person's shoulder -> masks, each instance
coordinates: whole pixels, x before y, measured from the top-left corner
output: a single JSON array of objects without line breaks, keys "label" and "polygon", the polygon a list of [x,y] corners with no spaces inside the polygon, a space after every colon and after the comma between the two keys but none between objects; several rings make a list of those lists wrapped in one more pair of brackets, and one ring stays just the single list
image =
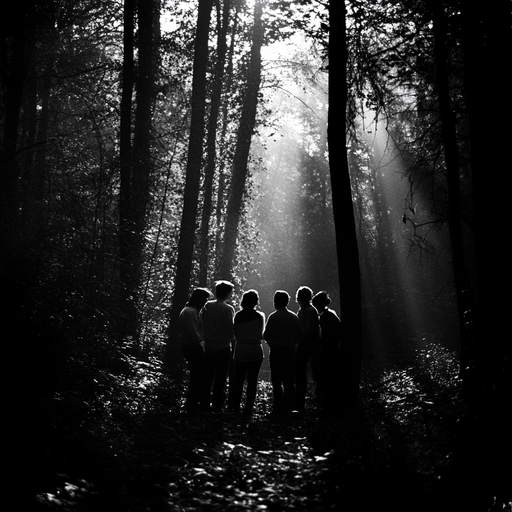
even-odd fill
[{"label": "person's shoulder", "polygon": [[334,318],[339,320],[339,316],[335,310],[329,308],[328,307],[326,312],[330,315],[328,316],[330,316]]}]

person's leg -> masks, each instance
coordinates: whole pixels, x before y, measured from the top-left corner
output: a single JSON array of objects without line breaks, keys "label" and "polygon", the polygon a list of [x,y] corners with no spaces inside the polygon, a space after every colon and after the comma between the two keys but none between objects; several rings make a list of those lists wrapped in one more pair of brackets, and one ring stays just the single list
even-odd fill
[{"label": "person's leg", "polygon": [[294,410],[297,406],[297,397],[295,377],[295,354],[294,349],[288,349],[283,359],[283,380],[285,404],[286,410],[289,411]]},{"label": "person's leg", "polygon": [[194,345],[184,346],[183,349],[184,356],[188,364],[189,370],[189,383],[185,405],[186,410],[192,412],[198,409],[201,399],[202,386],[204,371],[204,350],[200,344]]},{"label": "person's leg", "polygon": [[297,407],[300,412],[305,410],[305,402],[307,391],[307,365],[310,357],[309,350],[305,347],[298,347],[295,362],[295,385],[296,393]]},{"label": "person's leg", "polygon": [[270,352],[269,359],[271,374],[271,380],[273,391],[273,411],[278,412],[282,411],[284,404],[284,397],[282,385],[282,368],[281,355],[278,348],[272,348]]},{"label": "person's leg", "polygon": [[205,352],[204,359],[204,376],[202,384],[202,394],[201,403],[203,408],[210,411],[212,400],[212,389],[215,373],[215,352]]},{"label": "person's leg", "polygon": [[234,364],[234,375],[233,388],[231,392],[231,407],[235,412],[239,410],[242,398],[244,381],[245,381],[247,372],[247,363],[234,360],[236,361],[232,361]]},{"label": "person's leg", "polygon": [[215,352],[215,371],[212,395],[212,411],[218,411],[222,410],[224,403],[224,396],[231,355],[231,348],[225,348]]},{"label": "person's leg", "polygon": [[245,404],[244,411],[249,414],[252,412],[254,405],[256,397],[257,391],[257,386],[259,373],[262,363],[262,359],[255,361],[251,361],[247,366],[247,379],[246,400]]}]

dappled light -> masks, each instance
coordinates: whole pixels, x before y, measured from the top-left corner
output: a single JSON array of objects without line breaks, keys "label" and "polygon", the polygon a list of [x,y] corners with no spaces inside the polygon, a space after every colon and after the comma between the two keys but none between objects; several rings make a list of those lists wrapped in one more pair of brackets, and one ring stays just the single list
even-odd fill
[{"label": "dappled light", "polygon": [[8,379],[6,414],[8,454],[7,508],[38,512],[302,512],[391,510],[395,512],[512,512],[510,411],[512,407],[512,358],[507,297],[508,251],[503,247],[508,213],[504,194],[510,102],[494,89],[508,80],[503,51],[510,38],[510,1],[450,2],[279,0],[53,0],[14,2],[0,40],[0,270]]}]

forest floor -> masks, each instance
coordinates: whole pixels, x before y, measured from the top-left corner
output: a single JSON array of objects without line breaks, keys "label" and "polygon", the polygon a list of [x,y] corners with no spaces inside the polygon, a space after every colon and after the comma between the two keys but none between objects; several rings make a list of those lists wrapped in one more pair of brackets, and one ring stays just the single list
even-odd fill
[{"label": "forest floor", "polygon": [[149,366],[143,367],[123,387],[132,393],[108,392],[109,386],[96,379],[96,403],[86,402],[80,392],[56,394],[45,402],[31,433],[30,469],[24,478],[30,481],[29,503],[22,510],[49,511],[153,511],[157,512],[192,511],[375,511],[390,506],[395,510],[487,512],[508,473],[497,468],[494,444],[481,424],[475,421],[462,400],[458,383],[443,371],[425,365],[390,371],[380,376],[364,376],[358,409],[328,415],[310,398],[305,417],[276,417],[271,414],[272,398],[271,385],[263,374],[255,411],[251,417],[233,413],[189,415],[182,408],[184,388]]}]

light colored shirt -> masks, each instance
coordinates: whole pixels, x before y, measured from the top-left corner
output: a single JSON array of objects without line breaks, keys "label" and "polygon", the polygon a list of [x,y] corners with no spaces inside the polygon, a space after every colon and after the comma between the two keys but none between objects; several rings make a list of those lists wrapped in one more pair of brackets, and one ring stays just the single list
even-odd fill
[{"label": "light colored shirt", "polygon": [[241,310],[235,315],[234,324],[234,333],[236,340],[236,346],[234,356],[235,360],[248,362],[262,359],[264,356],[262,344],[263,340],[263,334],[265,323],[265,317],[263,313],[255,310]]},{"label": "light colored shirt", "polygon": [[235,312],[234,308],[230,305],[222,301],[213,300],[207,302],[202,311],[203,334],[205,343],[205,348],[206,352],[210,352],[225,348],[230,347],[234,337],[233,321]]},{"label": "light colored shirt", "polygon": [[181,342],[184,344],[202,343],[202,333],[201,318],[198,310],[194,307],[186,306],[180,313],[178,321],[178,326]]}]

